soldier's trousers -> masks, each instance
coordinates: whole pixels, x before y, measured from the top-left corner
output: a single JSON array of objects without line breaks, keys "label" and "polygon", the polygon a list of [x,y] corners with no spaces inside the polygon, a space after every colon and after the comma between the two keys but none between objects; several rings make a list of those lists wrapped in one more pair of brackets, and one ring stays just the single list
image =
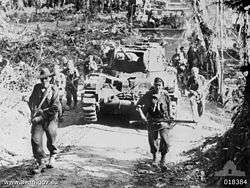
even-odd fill
[{"label": "soldier's trousers", "polygon": [[[148,139],[150,147],[150,151],[153,155],[154,154],[158,151],[159,148],[159,152],[163,155],[165,155],[169,150],[169,143],[168,138],[169,130],[171,129],[162,127],[161,128],[157,128],[152,125],[149,125],[148,130]],[[160,144],[158,144],[158,136],[160,136]]]},{"label": "soldier's trousers", "polygon": [[71,106],[72,102],[72,98],[73,96],[74,106],[78,105],[77,104],[77,85],[75,88],[71,87],[66,88],[66,93],[67,105],[70,106]]},{"label": "soldier's trousers", "polygon": [[42,160],[41,159],[46,157],[45,153],[43,149],[43,136],[45,132],[47,139],[47,147],[50,153],[50,157],[51,156],[57,153],[57,148],[55,145],[57,133],[58,123],[58,119],[56,118],[50,122],[46,122],[41,124],[32,124],[31,131],[31,142],[33,154],[34,158],[38,161]]}]

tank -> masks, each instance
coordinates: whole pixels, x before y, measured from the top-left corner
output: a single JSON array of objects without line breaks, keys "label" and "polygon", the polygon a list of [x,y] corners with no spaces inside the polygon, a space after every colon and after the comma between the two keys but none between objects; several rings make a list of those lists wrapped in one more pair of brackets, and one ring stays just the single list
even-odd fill
[{"label": "tank", "polygon": [[178,102],[179,94],[177,83],[177,72],[175,68],[168,66],[165,60],[165,51],[162,46],[157,43],[143,42],[145,43],[136,43],[132,45],[122,45],[115,49],[114,57],[108,68],[101,73],[93,73],[88,75],[84,87],[84,92],[82,95],[84,117],[87,122],[93,122],[98,120],[104,114],[119,115],[127,121],[136,121],[140,119],[139,114],[136,110],[136,106],[135,105],[140,98],[151,88],[155,77],[161,77],[165,84],[165,88],[169,93],[171,101],[170,105],[171,107],[171,115],[175,120],[176,116],[176,107]]},{"label": "tank", "polygon": [[168,1],[156,0],[158,1],[152,0],[147,0],[143,8],[138,14],[137,19],[134,23],[134,27],[138,29],[142,34],[147,36],[153,33],[162,36],[168,37],[172,37],[178,35],[180,35],[185,31],[186,27],[186,18],[185,14],[189,12],[191,10],[183,0],[172,0]]},{"label": "tank", "polygon": [[98,119],[98,115],[100,112],[101,107],[103,103],[107,103],[111,100],[122,91],[122,83],[120,79],[106,74],[100,73],[91,73],[89,74],[88,74],[84,83],[84,88],[82,93],[81,94],[81,101],[83,105],[82,109],[83,111],[83,115],[86,122],[96,122]]}]

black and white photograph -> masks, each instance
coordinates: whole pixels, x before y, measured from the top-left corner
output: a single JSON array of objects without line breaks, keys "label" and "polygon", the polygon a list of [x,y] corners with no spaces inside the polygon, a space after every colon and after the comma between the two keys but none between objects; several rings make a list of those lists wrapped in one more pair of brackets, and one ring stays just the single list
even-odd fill
[{"label": "black and white photograph", "polygon": [[0,188],[163,188],[250,188],[250,182],[250,0],[0,0]]}]

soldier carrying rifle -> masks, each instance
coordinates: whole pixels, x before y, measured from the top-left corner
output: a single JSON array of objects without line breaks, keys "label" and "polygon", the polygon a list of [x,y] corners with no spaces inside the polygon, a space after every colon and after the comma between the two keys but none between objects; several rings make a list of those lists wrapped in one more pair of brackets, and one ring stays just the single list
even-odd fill
[{"label": "soldier carrying rifle", "polygon": [[[151,152],[153,156],[153,165],[157,165],[157,160],[156,155],[158,148],[157,146],[158,134],[160,135],[160,145],[159,150],[161,153],[161,157],[160,164],[163,169],[166,168],[165,159],[167,153],[169,149],[168,137],[169,131],[172,127],[171,125],[170,108],[170,99],[167,91],[163,89],[164,85],[164,81],[160,78],[156,77],[154,81],[154,86],[139,100],[137,104],[138,110],[143,121],[148,124],[148,139],[150,147]],[[165,121],[166,122],[160,120],[170,120],[169,122]]]},{"label": "soldier carrying rifle", "polygon": [[46,68],[41,69],[39,78],[41,82],[35,85],[34,87],[28,103],[31,111],[31,121],[32,125],[31,130],[31,143],[34,157],[39,165],[32,171],[35,173],[40,173],[44,170],[45,166],[45,159],[46,155],[43,149],[43,135],[45,131],[47,138],[47,147],[50,153],[50,158],[47,167],[52,168],[55,161],[55,157],[57,153],[57,148],[55,145],[58,123],[58,113],[60,106],[60,104],[57,87],[51,84],[50,85],[51,78],[54,74],[50,73],[50,71]]}]

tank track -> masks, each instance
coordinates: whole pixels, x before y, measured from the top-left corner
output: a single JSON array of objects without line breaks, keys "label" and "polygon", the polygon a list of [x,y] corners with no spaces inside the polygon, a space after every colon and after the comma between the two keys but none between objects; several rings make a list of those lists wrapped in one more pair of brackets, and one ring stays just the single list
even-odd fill
[{"label": "tank track", "polygon": [[97,115],[97,104],[95,88],[88,88],[88,90],[84,90],[86,91],[82,94],[82,98],[83,108],[82,106],[84,120],[88,123],[95,122],[98,120]]}]

